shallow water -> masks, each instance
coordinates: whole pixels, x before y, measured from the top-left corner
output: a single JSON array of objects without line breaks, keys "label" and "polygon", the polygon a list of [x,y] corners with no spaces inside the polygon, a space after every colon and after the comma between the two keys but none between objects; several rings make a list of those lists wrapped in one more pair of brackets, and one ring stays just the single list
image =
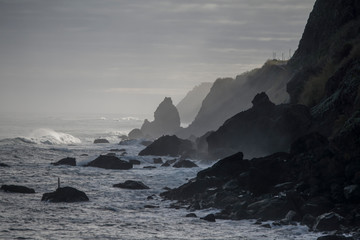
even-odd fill
[{"label": "shallow water", "polygon": [[[267,229],[254,224],[254,221],[241,221],[217,220],[214,224],[195,218],[186,218],[187,210],[183,209],[176,210],[169,208],[171,201],[163,201],[159,196],[164,187],[174,188],[195,177],[197,172],[208,166],[200,164],[199,168],[185,169],[178,169],[170,167],[161,167],[152,163],[152,157],[138,157],[137,153],[144,147],[140,144],[135,142],[128,145],[118,145],[115,137],[111,144],[96,144],[91,143],[98,135],[92,137],[86,133],[72,136],[81,140],[79,143],[65,144],[43,144],[33,139],[29,142],[21,138],[11,138],[0,141],[0,162],[8,164],[10,168],[0,168],[0,185],[7,184],[15,184],[27,186],[35,189],[36,194],[21,194],[0,192],[0,239],[177,239],[308,239],[315,239],[322,234],[309,232],[305,226],[286,226]],[[131,159],[139,159],[142,164],[130,170],[110,170],[81,166],[102,154],[109,153],[111,149],[121,149],[126,148],[127,155],[121,158],[126,160]],[[60,177],[62,186],[71,186],[83,191],[88,195],[90,201],[79,203],[52,203],[40,201],[43,193],[54,191],[57,186],[57,177]],[[149,186],[149,190],[132,190],[113,188],[112,185],[127,180],[139,180]],[[65,157],[75,157],[79,166],[53,166],[49,164]],[[200,217],[217,211],[215,208],[210,210],[194,212]],[[114,137],[113,132],[104,130],[102,136]],[[64,127],[61,131],[66,134],[75,134]],[[155,165],[157,169],[143,169],[148,165]],[[144,208],[145,205],[153,205],[157,208]],[[154,196],[154,200],[146,200],[149,195]]]}]

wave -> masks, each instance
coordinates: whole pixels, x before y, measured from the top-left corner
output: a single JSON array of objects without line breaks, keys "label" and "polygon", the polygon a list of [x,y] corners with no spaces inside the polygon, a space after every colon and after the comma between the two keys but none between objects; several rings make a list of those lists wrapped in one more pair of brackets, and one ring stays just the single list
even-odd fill
[{"label": "wave", "polygon": [[16,138],[24,142],[29,143],[46,144],[50,145],[65,144],[80,144],[81,140],[69,134],[60,132],[57,132],[51,129],[40,128],[42,129],[36,129],[27,137]]}]

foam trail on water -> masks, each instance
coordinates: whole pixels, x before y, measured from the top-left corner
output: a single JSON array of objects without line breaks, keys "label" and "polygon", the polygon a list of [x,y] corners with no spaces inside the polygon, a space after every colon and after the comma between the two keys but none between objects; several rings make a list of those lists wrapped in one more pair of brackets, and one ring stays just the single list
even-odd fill
[{"label": "foam trail on water", "polygon": [[29,136],[28,138],[31,141],[38,143],[54,145],[55,144],[80,144],[81,140],[69,134],[60,132],[57,132],[51,129],[50,129],[40,128],[42,129],[37,129],[32,132]]}]

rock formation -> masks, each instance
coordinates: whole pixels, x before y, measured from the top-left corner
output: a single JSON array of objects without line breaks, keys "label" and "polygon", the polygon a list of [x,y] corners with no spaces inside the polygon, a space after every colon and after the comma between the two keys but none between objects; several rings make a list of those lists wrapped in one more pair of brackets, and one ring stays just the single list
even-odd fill
[{"label": "rock formation", "polygon": [[208,148],[209,154],[216,158],[221,158],[240,151],[244,152],[246,157],[253,157],[262,156],[281,151],[289,151],[291,142],[307,132],[311,126],[312,122],[312,118],[308,108],[302,105],[288,104],[274,105],[265,93],[261,93],[256,95],[252,102],[253,106],[251,109],[241,112],[229,119],[216,131],[212,133],[207,137]]},{"label": "rock formation", "polygon": [[89,201],[89,199],[85,193],[81,191],[71,187],[61,187],[63,188],[58,188],[55,192],[45,193],[43,195],[41,201],[58,202],[76,202]]},{"label": "rock formation", "polygon": [[106,139],[98,138],[100,139],[95,139],[94,142],[94,144],[108,143],[110,142]]},{"label": "rock formation", "polygon": [[143,183],[139,181],[128,180],[123,183],[115,184],[112,186],[114,187],[128,189],[135,189],[133,190],[142,189],[148,189],[150,188]]},{"label": "rock formation", "polygon": [[85,166],[95,167],[107,169],[116,169],[127,170],[132,168],[133,166],[132,164],[126,161],[120,159],[115,156],[102,155],[90,162],[86,165]]},{"label": "rock formation", "polygon": [[163,135],[175,134],[174,133],[180,130],[180,119],[178,111],[172,102],[171,98],[167,97],[159,105],[154,113],[154,121],[149,122],[146,118],[141,128],[141,132],[146,136],[151,136],[149,137],[156,138]]},{"label": "rock formation", "polygon": [[23,186],[17,185],[3,185],[1,186],[1,190],[2,190],[6,192],[20,193],[24,193],[28,194],[35,193],[35,191],[34,189]]},{"label": "rock formation", "polygon": [[194,151],[192,142],[188,140],[184,140],[179,138],[174,135],[172,136],[164,136],[159,138],[152,143],[139,153],[140,156],[152,155],[157,156],[171,156],[175,157],[180,155],[185,156],[191,155]]},{"label": "rock formation", "polygon": [[75,158],[67,157],[68,158],[64,158],[54,163],[51,163],[51,164],[56,166],[61,165],[65,165],[76,166],[76,160]]}]

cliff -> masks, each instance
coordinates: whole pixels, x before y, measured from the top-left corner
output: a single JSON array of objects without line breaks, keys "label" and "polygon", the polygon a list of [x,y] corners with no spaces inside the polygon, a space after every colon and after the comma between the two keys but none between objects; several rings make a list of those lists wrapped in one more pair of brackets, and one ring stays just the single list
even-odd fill
[{"label": "cliff", "polygon": [[191,91],[189,91],[186,95],[176,106],[179,112],[180,118],[182,123],[191,123],[195,118],[201,107],[202,102],[206,96],[209,92],[213,83],[208,82],[204,82],[199,85],[194,87]]},{"label": "cliff", "polygon": [[266,92],[273,102],[278,104],[288,101],[288,96],[286,92],[286,85],[291,75],[291,71],[287,67],[285,61],[268,60],[262,67],[240,75],[234,79],[228,78],[217,79],[214,83],[209,93],[202,102],[202,105],[194,121],[190,124],[188,128],[184,129],[177,133],[180,137],[186,138],[191,135],[200,136],[211,130],[215,130],[221,126],[227,119],[242,111],[251,107],[251,101],[256,94],[260,92]]}]

